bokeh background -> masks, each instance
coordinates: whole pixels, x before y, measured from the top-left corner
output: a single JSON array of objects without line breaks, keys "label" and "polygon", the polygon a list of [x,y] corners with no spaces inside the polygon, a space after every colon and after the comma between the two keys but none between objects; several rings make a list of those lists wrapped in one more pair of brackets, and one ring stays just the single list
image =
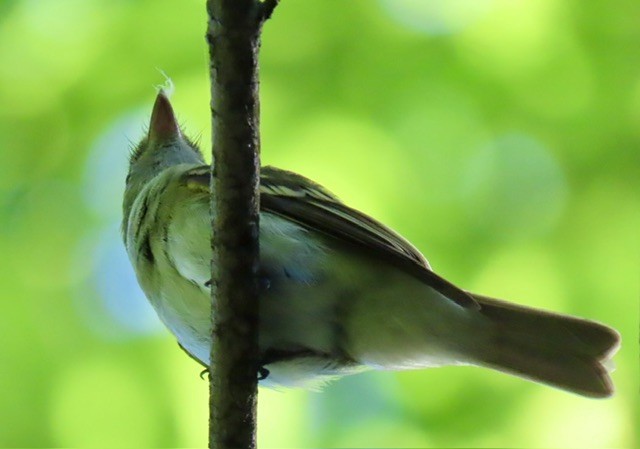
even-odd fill
[{"label": "bokeh background", "polygon": [[[638,447],[638,316],[640,144],[640,3],[632,1],[519,0],[284,0],[265,29],[261,64],[263,161],[304,174],[326,185],[349,203],[394,227],[421,248],[438,271],[467,289],[603,321],[620,330],[625,341],[616,361],[617,396],[607,401],[589,400],[485,370],[463,367],[400,373],[368,373],[341,380],[318,392],[260,390],[259,437],[260,447]],[[162,68],[175,82],[174,105],[185,128],[209,153],[210,129],[204,0],[1,0],[0,9],[0,446],[146,447],[206,445],[207,383],[197,376],[201,368],[183,354],[158,321],[137,286],[119,237],[120,206],[129,147],[143,135]]]}]

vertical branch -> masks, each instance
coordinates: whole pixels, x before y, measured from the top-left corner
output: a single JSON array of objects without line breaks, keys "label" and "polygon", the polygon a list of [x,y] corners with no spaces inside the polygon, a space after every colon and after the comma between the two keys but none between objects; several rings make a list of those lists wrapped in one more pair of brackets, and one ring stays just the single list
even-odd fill
[{"label": "vertical branch", "polygon": [[276,6],[278,0],[207,0],[208,22],[207,38],[210,56],[211,100],[213,139],[213,158],[211,182],[212,240],[212,342],[210,376],[210,404],[209,447],[214,448],[256,448],[256,434],[257,375],[259,367],[258,340],[258,284],[256,275],[259,263],[259,138],[258,59],[261,27]]}]

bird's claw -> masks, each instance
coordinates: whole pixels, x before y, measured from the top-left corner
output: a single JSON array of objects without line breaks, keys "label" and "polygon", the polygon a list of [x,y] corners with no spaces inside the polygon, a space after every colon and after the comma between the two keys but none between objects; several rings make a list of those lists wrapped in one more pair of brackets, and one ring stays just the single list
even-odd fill
[{"label": "bird's claw", "polygon": [[263,366],[261,366],[258,370],[258,381],[260,381],[264,380],[269,376],[270,372],[268,369]]},{"label": "bird's claw", "polygon": [[[264,367],[260,367],[258,370],[258,381],[261,381],[265,379],[269,376],[270,372],[268,369]],[[203,370],[202,370],[199,375],[201,379],[205,380],[205,374],[210,380],[210,373],[208,368]]]}]

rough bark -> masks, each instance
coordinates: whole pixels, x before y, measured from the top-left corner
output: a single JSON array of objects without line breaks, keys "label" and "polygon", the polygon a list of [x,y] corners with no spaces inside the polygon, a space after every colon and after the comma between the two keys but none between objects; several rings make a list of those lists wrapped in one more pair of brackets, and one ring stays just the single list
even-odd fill
[{"label": "rough bark", "polygon": [[257,379],[259,366],[258,339],[258,304],[259,294],[257,276],[259,261],[259,147],[258,54],[262,24],[268,19],[277,4],[277,0],[207,0],[207,9],[209,17],[207,35],[210,57],[212,127],[213,133],[212,196],[211,200],[213,237],[212,282],[212,343],[210,374],[210,404],[209,447],[218,449],[227,448],[256,448],[256,434]]}]

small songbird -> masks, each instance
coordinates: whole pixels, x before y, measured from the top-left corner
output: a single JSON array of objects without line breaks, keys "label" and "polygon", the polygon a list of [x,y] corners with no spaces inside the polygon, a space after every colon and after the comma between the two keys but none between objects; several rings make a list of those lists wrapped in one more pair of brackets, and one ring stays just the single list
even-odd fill
[{"label": "small songbird", "polygon": [[[619,333],[599,323],[512,304],[465,291],[437,275],[420,252],[400,235],[372,218],[347,206],[325,188],[295,173],[265,166],[261,171],[260,202],[260,316],[259,332],[260,368],[256,374],[264,386],[313,386],[332,378],[366,369],[401,370],[448,365],[470,364],[490,368],[589,397],[609,397],[614,390],[606,365],[619,346]],[[131,156],[124,197],[122,230],[125,244],[140,285],[159,316],[183,349],[193,358],[208,367],[211,341],[210,309],[210,282],[211,272],[210,169],[196,145],[184,136],[166,94],[159,92],[153,109],[148,134],[136,147]]]}]

